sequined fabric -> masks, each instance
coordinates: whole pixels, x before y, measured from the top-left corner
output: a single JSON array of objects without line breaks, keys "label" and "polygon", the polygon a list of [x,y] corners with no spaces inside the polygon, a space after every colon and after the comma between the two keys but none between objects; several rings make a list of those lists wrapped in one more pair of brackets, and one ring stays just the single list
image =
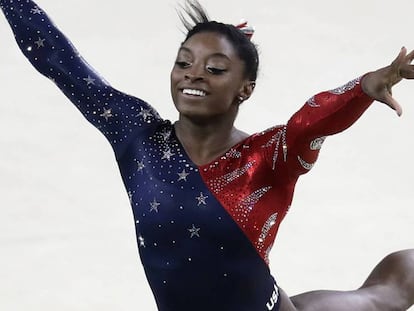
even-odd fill
[{"label": "sequined fabric", "polygon": [[355,82],[335,92],[325,92],[314,96],[287,123],[253,135],[234,146],[214,161],[200,167],[194,164],[175,135],[173,123],[165,120],[145,101],[114,89],[88,65],[65,36],[55,27],[43,10],[30,0],[0,0],[0,5],[15,34],[19,47],[35,68],[55,83],[93,125],[103,133],[113,147],[125,187],[129,197],[135,220],[138,249],[145,272],[160,311],[220,310],[233,311],[277,311],[280,303],[276,283],[269,271],[268,258],[280,224],[292,202],[294,187],[299,176],[305,173],[313,166],[325,136],[339,132],[351,125],[372,102],[362,93],[359,84]]}]

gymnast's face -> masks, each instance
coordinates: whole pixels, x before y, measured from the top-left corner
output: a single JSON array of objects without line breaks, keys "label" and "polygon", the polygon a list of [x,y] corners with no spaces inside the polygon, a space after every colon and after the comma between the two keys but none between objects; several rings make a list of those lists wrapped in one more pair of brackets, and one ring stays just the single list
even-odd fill
[{"label": "gymnast's face", "polygon": [[175,64],[171,73],[171,92],[174,103],[181,116],[203,120],[227,116],[234,119],[237,113],[241,95],[244,98],[248,97],[248,87],[251,83],[244,77],[244,62],[240,59],[231,43],[223,36],[219,34],[211,32],[200,32],[189,38],[179,49]]}]

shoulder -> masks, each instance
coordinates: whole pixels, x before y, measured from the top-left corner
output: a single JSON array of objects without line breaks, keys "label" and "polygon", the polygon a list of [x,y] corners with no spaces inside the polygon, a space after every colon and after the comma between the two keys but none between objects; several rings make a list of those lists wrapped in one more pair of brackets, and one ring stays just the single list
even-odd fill
[{"label": "shoulder", "polygon": [[262,131],[254,134],[250,136],[248,140],[249,140],[253,143],[257,143],[268,144],[272,145],[286,135],[286,125],[277,125]]}]

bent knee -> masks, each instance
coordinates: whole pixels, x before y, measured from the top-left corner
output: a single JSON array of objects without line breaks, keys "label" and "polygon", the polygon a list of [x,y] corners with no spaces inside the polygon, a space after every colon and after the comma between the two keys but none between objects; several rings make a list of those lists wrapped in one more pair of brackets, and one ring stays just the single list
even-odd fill
[{"label": "bent knee", "polygon": [[297,311],[302,310],[297,308],[296,307],[289,296],[284,291],[283,289],[279,287],[280,306],[280,307],[279,311]]}]

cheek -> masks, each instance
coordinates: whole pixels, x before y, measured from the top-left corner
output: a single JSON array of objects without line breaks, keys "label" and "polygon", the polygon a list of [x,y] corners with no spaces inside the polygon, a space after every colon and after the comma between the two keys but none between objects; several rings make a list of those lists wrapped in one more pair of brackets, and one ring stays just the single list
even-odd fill
[{"label": "cheek", "polygon": [[176,82],[176,74],[173,69],[170,74],[170,84],[173,85],[174,83],[175,80]]},{"label": "cheek", "polygon": [[182,72],[174,66],[171,71],[170,76],[170,82],[172,85],[176,84],[180,81],[182,76]]},{"label": "cheek", "polygon": [[179,80],[178,73],[173,70],[172,69],[170,76],[170,86],[171,92],[173,95],[175,91],[176,93],[176,86]]},{"label": "cheek", "polygon": [[239,94],[240,85],[234,80],[229,80],[224,82],[219,85],[221,92],[227,99],[229,101],[234,101],[234,100]]}]

